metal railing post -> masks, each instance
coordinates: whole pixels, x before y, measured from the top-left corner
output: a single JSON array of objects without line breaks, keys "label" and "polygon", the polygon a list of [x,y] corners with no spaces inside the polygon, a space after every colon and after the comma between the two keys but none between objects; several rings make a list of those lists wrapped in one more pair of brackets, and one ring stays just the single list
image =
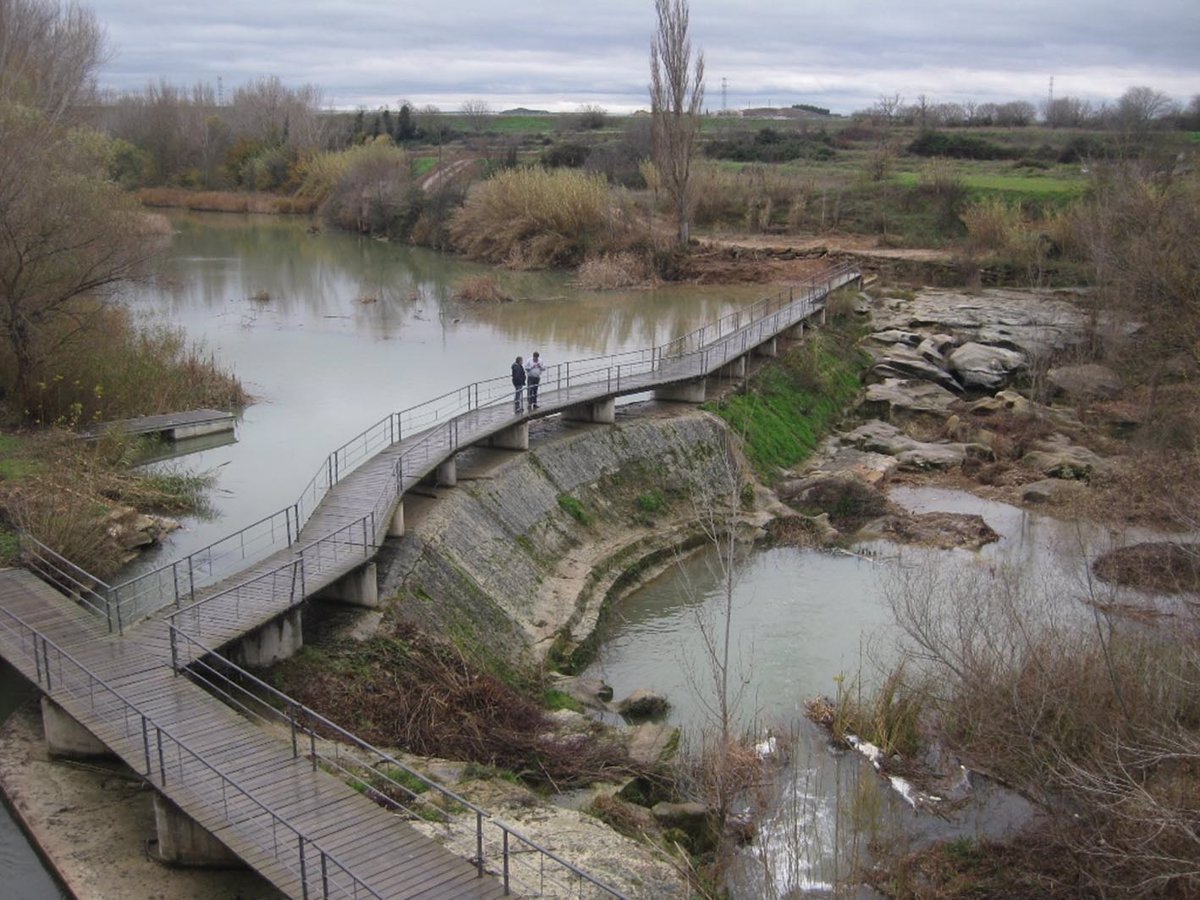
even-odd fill
[{"label": "metal railing post", "polygon": [[483,816],[482,811],[476,810],[476,847],[477,855],[476,859],[478,876],[482,877],[484,873],[483,834]]},{"label": "metal railing post", "polygon": [[300,874],[303,900],[308,900],[308,888],[306,874],[306,864],[304,848],[304,836],[297,834],[300,866]]},{"label": "metal railing post", "polygon": [[503,876],[503,884],[504,894],[507,896],[510,892],[509,848],[509,833],[507,829],[503,829],[503,862],[502,866]]},{"label": "metal railing post", "polygon": [[170,644],[171,660],[173,673],[177,676],[179,671],[176,626],[172,623],[168,623]]}]

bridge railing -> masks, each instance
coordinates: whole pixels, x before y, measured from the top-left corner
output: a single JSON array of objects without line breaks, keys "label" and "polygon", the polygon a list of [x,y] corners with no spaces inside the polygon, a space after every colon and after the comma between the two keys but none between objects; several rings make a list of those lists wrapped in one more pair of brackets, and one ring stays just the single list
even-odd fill
[{"label": "bridge railing", "polygon": [[336,774],[380,804],[407,816],[442,824],[449,833],[457,815],[469,814],[474,820],[473,859],[480,875],[493,874],[500,878],[506,891],[523,896],[624,897],[619,890],[597,879],[469,801],[234,664],[172,623],[170,627],[175,669],[206,688],[252,719],[284,726],[291,735],[293,758],[307,758],[315,770],[319,767]]},{"label": "bridge railing", "polygon": [[112,588],[102,580],[76,565],[24,530],[18,528],[17,533],[19,554],[22,565],[75,601],[105,620],[110,632],[122,633],[124,621],[134,619],[125,619],[122,614],[128,610],[112,600]]},{"label": "bridge railing", "polygon": [[[113,750],[120,741],[129,755],[125,757],[143,777],[177,800],[186,798],[221,817],[231,828],[301,882],[304,896],[360,898],[381,896],[305,832],[290,824],[287,817],[256,798],[251,791],[218,769],[155,720],[51,640],[10,611],[0,608],[0,639],[34,665],[37,685],[52,699],[78,707],[70,711]],[[231,804],[237,804],[236,815],[231,815]]]},{"label": "bridge railing", "polygon": [[[359,465],[409,435],[452,422],[469,413],[511,402],[515,390],[507,375],[466,385],[401,411],[388,414],[329,454],[293,504],[193,553],[114,586],[117,602],[135,613],[127,621],[172,602],[178,607],[195,600],[196,592],[295,543],[302,528],[328,491]],[[854,270],[842,264],[791,289],[772,295],[669,342],[654,347],[549,365],[541,381],[542,390],[569,393],[574,389],[603,386],[605,392],[620,393],[645,376],[668,374],[681,380],[711,371],[714,359],[725,360],[740,351],[731,344],[740,337],[743,347],[750,346],[751,336],[798,321],[817,307],[821,296]],[[421,471],[420,452],[413,452],[405,462],[406,472]],[[431,463],[433,443],[425,443],[426,463]],[[450,431],[438,431],[446,438]]]}]

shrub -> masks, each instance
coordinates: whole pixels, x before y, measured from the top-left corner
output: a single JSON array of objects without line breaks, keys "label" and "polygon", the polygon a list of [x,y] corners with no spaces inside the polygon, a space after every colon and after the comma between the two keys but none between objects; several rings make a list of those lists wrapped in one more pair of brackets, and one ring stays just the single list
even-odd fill
[{"label": "shrub", "polygon": [[338,154],[324,154],[307,166],[300,192],[303,197],[321,197],[320,214],[324,220],[345,230],[399,239],[406,239],[424,208],[425,195],[415,181],[410,160],[406,152],[384,139],[351,148]]},{"label": "shrub", "polygon": [[[246,406],[250,398],[236,378],[219,367],[201,344],[189,344],[182,330],[163,326],[138,326],[124,308],[100,307],[86,312],[87,328],[70,335],[54,335],[57,348],[40,366],[28,410],[18,410],[34,423],[76,428],[98,421],[205,407],[232,409]],[[8,381],[11,364],[0,351],[0,382]]]},{"label": "shrub", "polygon": [[711,158],[726,159],[744,162],[776,163],[799,159],[822,161],[833,159],[837,154],[833,147],[831,137],[823,131],[811,134],[807,132],[784,132],[766,126],[753,134],[740,134],[729,138],[714,140],[705,145],[705,155]]},{"label": "shrub", "polygon": [[451,222],[450,231],[457,247],[471,257],[522,268],[578,265],[590,252],[623,249],[629,242],[629,218],[612,209],[608,187],[602,177],[568,169],[548,171],[538,168],[520,168],[503,171],[475,188]]},{"label": "shrub", "polygon": [[643,283],[649,276],[649,266],[644,256],[630,252],[606,254],[599,257],[588,257],[579,268],[576,277],[579,286],[586,289],[599,290],[611,290],[629,287]]},{"label": "shrub", "polygon": [[569,142],[555,145],[545,150],[541,155],[542,165],[547,168],[581,168],[586,163],[590,153],[590,148],[583,144]]},{"label": "shrub", "polygon": [[907,148],[908,152],[920,156],[936,156],[980,160],[999,160],[1012,158],[1013,151],[979,137],[966,134],[926,131],[917,137]]},{"label": "shrub", "polygon": [[509,302],[513,299],[501,290],[495,277],[490,275],[466,276],[454,286],[454,296],[457,300],[473,303],[490,303]]}]

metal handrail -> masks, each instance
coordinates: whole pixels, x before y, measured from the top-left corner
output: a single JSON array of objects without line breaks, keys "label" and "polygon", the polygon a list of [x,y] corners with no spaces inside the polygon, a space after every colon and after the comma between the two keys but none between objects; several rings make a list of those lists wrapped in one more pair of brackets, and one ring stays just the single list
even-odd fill
[{"label": "metal handrail", "polygon": [[[37,685],[53,698],[56,692],[86,703],[100,718],[104,725],[117,728],[119,735],[129,740],[141,739],[145,769],[140,773],[157,786],[169,795],[177,779],[188,785],[182,759],[185,755],[219,780],[220,793],[189,787],[187,794],[210,809],[220,810],[233,829],[239,830],[292,874],[300,878],[307,897],[308,881],[314,877],[305,871],[305,845],[318,853],[323,896],[361,896],[360,889],[372,897],[384,899],[334,855],[323,849],[319,842],[292,824],[280,813],[254,796],[247,788],[214,766],[159,724],[152,717],[43,634],[11,611],[0,606],[0,610],[16,627],[0,617],[0,629],[16,637],[19,650],[34,662]],[[258,815],[229,818],[227,786],[270,818],[270,843],[245,831]],[[283,846],[276,836],[275,825],[281,826],[297,840],[296,849],[299,859],[299,870],[281,856]],[[331,895],[329,877],[331,863],[335,874],[340,871],[350,880],[349,888],[333,883],[336,893]],[[82,695],[75,693],[81,686],[70,683],[72,675],[83,678]],[[104,698],[116,701],[116,706],[104,706]],[[23,649],[26,637],[30,644],[30,652]],[[68,665],[64,674],[64,660]]]},{"label": "metal handrail", "polygon": [[[498,829],[507,838],[513,838],[568,870],[573,876],[589,883],[610,896],[621,898],[625,895],[504,823],[490,813],[308,707],[222,656],[172,623],[170,627],[174,669],[211,688],[246,714],[287,726],[292,734],[293,757],[309,756],[315,771],[319,761],[351,778],[361,780],[363,770],[414,800],[423,798],[379,766],[386,765],[404,772],[444,798],[476,815],[476,846],[481,849],[484,844],[483,826],[485,822]],[[348,768],[336,754],[343,744],[333,741],[335,756],[324,754],[320,748],[328,735],[356,748],[378,762],[354,759],[354,768]],[[508,894],[512,864],[520,858],[509,849],[509,841],[504,839],[501,859],[505,890]],[[377,788],[372,788],[374,797],[382,802],[403,806]],[[480,874],[484,874],[486,859],[480,849],[476,861]],[[308,754],[301,753],[301,735],[306,739]],[[440,817],[448,819],[446,811],[433,806]],[[242,683],[236,681],[224,672],[232,672]]]}]

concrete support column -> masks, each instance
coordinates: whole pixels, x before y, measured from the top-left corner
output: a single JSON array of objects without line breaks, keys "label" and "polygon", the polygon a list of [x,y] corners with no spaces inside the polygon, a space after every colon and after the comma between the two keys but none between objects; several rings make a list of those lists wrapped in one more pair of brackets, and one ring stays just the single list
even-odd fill
[{"label": "concrete support column", "polygon": [[698,404],[706,401],[706,381],[703,377],[690,381],[677,383],[658,387],[654,389],[653,396],[657,400]]},{"label": "concrete support column", "polygon": [[171,865],[193,867],[244,868],[245,864],[223,844],[163,795],[155,790],[154,797],[154,807],[158,846],[158,855],[161,861]]},{"label": "concrete support column", "polygon": [[779,355],[778,346],[778,339],[773,337],[754,348],[754,354],[761,357],[774,358]]},{"label": "concrete support column", "polygon": [[746,373],[746,356],[743,355],[733,360],[720,369],[720,374],[725,377],[738,378],[744,377]]},{"label": "concrete support column", "polygon": [[387,537],[391,537],[395,538],[404,536],[405,532],[404,509],[403,496],[398,501],[389,523]]},{"label": "concrete support column", "polygon": [[303,646],[301,608],[296,606],[242,638],[238,645],[238,655],[245,666],[252,667],[261,667],[290,657]]},{"label": "concrete support column", "polygon": [[615,398],[610,398],[603,400],[580,404],[569,407],[562,412],[562,417],[567,420],[606,424],[613,424],[615,420]]},{"label": "concrete support column", "polygon": [[800,321],[787,329],[783,332],[783,336],[790,340],[799,341],[803,339],[804,335],[805,325],[804,321]]},{"label": "concrete support column", "polygon": [[491,436],[488,440],[488,446],[502,449],[519,450],[529,450],[528,421],[523,421],[502,430]]},{"label": "concrete support column", "polygon": [[74,759],[113,756],[112,751],[58,704],[46,696],[41,695],[41,705],[44,731],[48,752],[51,756]]},{"label": "concrete support column", "polygon": [[451,487],[457,484],[456,466],[455,457],[451,456],[450,458],[437,465],[435,469],[422,478],[421,483],[426,486],[437,487]]},{"label": "concrete support column", "polygon": [[349,605],[376,609],[379,605],[377,567],[375,562],[370,562],[352,571],[316,595],[316,599],[333,601]]},{"label": "concrete support column", "polygon": [[822,325],[827,324],[827,297],[825,303],[820,310],[819,320]]}]

